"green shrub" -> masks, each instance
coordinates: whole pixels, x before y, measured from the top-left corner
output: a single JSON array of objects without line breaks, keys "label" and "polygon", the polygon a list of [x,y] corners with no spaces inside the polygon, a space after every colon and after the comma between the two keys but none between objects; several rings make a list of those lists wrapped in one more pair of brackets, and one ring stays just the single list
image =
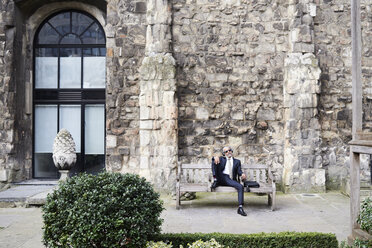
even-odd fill
[{"label": "green shrub", "polygon": [[102,173],[95,176],[84,174],[69,179],[65,182],[60,184],[58,189],[48,196],[43,209],[44,228],[43,241],[47,247],[76,247],[81,248],[102,247],[144,247],[150,235],[159,234],[162,221],[160,215],[163,208],[159,196],[145,179],[133,174]]},{"label": "green shrub", "polygon": [[339,248],[368,248],[372,247],[372,240],[361,240],[357,238],[353,241],[355,242],[350,246],[344,241],[342,241]]},{"label": "green shrub", "polygon": [[361,228],[369,233],[372,233],[372,202],[371,198],[366,198],[361,204],[361,210],[359,215],[357,219],[357,222],[360,224]]},{"label": "green shrub", "polygon": [[146,248],[171,248],[173,247],[172,244],[168,244],[164,242],[160,241],[156,242],[150,241],[151,242],[147,242]]},{"label": "green shrub", "polygon": [[216,240],[212,238],[211,240],[207,241],[198,240],[191,244],[192,245],[188,244],[188,248],[223,248],[224,246],[219,244]]},{"label": "green shrub", "polygon": [[[211,239],[210,241],[206,241],[198,240],[191,244],[188,244],[187,248],[224,248],[224,246],[219,244],[215,239]],[[173,248],[172,243],[168,244],[162,241],[155,242],[151,241],[149,243],[148,241],[146,248]],[[183,248],[182,244],[179,248]]]},{"label": "green shrub", "polygon": [[188,233],[162,234],[152,237],[152,241],[163,241],[167,243],[172,243],[174,247],[178,247],[181,245],[184,247],[198,240],[207,241],[213,238],[220,244],[233,248],[246,248],[250,247],[261,248],[285,248],[289,247],[294,248],[320,247],[325,248],[338,248],[338,243],[335,234],[317,233],[311,232],[307,233],[291,232],[283,232],[281,233],[270,233],[248,234],[235,234],[213,233]]}]

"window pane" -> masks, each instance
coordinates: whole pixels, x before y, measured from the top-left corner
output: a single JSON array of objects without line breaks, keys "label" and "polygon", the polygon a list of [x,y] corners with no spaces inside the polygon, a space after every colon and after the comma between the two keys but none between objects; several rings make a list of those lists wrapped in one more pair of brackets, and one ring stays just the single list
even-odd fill
[{"label": "window pane", "polygon": [[49,23],[45,23],[43,27],[41,29],[38,36],[38,44],[58,44],[59,42],[60,36],[56,31],[56,30],[51,27]]},{"label": "window pane", "polygon": [[54,139],[57,133],[57,105],[35,105],[35,153],[51,153],[53,149],[53,145]]},{"label": "window pane", "polygon": [[75,144],[76,152],[79,153],[81,152],[81,106],[79,105],[60,105],[60,121],[59,125],[60,129],[64,128],[68,130],[71,134],[74,140]]},{"label": "window pane", "polygon": [[57,177],[57,170],[54,165],[52,157],[53,145],[54,139],[57,133],[57,105],[35,105],[35,152],[34,157],[35,169],[34,173],[35,177]]},{"label": "window pane", "polygon": [[72,12],[72,32],[78,35],[81,35],[89,26],[89,25],[93,23],[93,20],[89,17],[83,14],[75,12]]},{"label": "window pane", "polygon": [[105,40],[103,31],[97,23],[95,23],[86,31],[81,35],[81,37],[83,41],[84,44],[105,44]]},{"label": "window pane", "polygon": [[52,156],[52,153],[35,153],[34,156],[34,175],[35,177],[52,178],[58,178],[58,171],[54,164]]},{"label": "window pane", "polygon": [[58,50],[51,48],[40,48],[35,50],[35,88],[57,88],[58,82]]},{"label": "window pane", "polygon": [[60,44],[81,44],[81,41],[79,37],[74,34],[68,34],[64,36],[61,41]]},{"label": "window pane", "polygon": [[104,130],[105,132],[104,123],[104,104],[98,104],[96,105],[86,105],[85,110],[85,154],[104,154]]},{"label": "window pane", "polygon": [[93,155],[91,154],[87,154],[85,157],[85,165],[84,167],[86,172],[89,173],[93,174],[97,174],[104,171],[105,169],[105,155],[103,154],[97,154]]},{"label": "window pane", "polygon": [[100,48],[93,48],[89,49],[84,49],[83,70],[83,88],[105,88],[106,76],[106,59],[105,54],[100,53]]},{"label": "window pane", "polygon": [[71,32],[70,27],[70,23],[71,21],[70,16],[70,12],[66,12],[57,15],[49,20],[49,23],[62,35],[64,35]]},{"label": "window pane", "polygon": [[67,48],[63,49],[60,49],[61,58],[60,59],[60,88],[81,88],[81,49],[75,48]]}]

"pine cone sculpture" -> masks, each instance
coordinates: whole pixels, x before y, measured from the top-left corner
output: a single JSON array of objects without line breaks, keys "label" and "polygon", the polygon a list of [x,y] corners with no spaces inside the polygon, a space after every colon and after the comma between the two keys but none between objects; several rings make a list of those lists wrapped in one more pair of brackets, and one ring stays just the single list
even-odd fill
[{"label": "pine cone sculpture", "polygon": [[53,149],[53,161],[58,170],[69,170],[75,165],[77,158],[76,154],[75,143],[69,131],[65,129],[61,129],[54,140]]}]

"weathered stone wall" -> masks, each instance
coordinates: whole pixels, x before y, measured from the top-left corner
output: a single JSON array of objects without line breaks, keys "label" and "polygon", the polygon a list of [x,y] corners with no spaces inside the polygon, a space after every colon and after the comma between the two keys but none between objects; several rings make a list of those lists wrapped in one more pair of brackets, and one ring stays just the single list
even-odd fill
[{"label": "weathered stone wall", "polygon": [[[147,176],[159,187],[172,189],[175,173],[174,169],[176,161],[209,163],[211,156],[220,154],[221,149],[226,143],[234,147],[234,155],[245,163],[252,161],[271,164],[279,186],[295,191],[325,190],[324,180],[328,188],[339,188],[342,180],[347,177],[349,164],[348,142],[351,138],[351,40],[349,0],[208,0],[136,1],[126,0],[64,1],[52,0],[55,8],[77,7],[90,4],[106,14],[100,21],[104,26],[107,39],[106,135],[106,166],[109,171],[132,172]],[[32,151],[30,98],[32,78],[32,37],[38,23],[25,24],[33,13],[48,5],[48,1],[20,1],[0,0],[0,181],[7,182],[30,176]],[[364,128],[372,130],[372,41],[372,1],[362,0],[362,11],[364,106]],[[362,156],[362,179],[369,179],[368,156]],[[14,71],[25,72],[16,77]],[[24,61],[16,60],[22,56],[26,57]]]},{"label": "weathered stone wall", "polygon": [[146,35],[146,5],[145,1],[129,1],[113,0],[108,2],[107,9],[107,24],[105,29],[107,38],[107,75],[106,100],[106,168],[111,171],[118,171],[139,173],[140,167],[140,150],[139,125],[140,113],[139,105],[140,81],[139,68],[145,53]]},{"label": "weathered stone wall", "polygon": [[[352,118],[351,93],[352,82],[351,73],[351,12],[350,1],[346,0],[331,1],[329,0],[322,0],[317,2],[317,14],[314,19],[315,47],[315,52],[316,56],[319,60],[319,64],[322,72],[320,80],[321,82],[321,91],[319,111],[322,134],[322,158],[327,177],[326,183],[328,188],[339,188],[342,181],[348,176],[349,164],[349,148],[348,143],[351,139]],[[371,37],[371,12],[372,2],[361,0],[362,44],[362,70],[364,102],[363,107],[364,115],[363,128],[371,130],[372,125],[371,104],[372,80],[371,82],[372,70],[372,61],[371,52],[372,46]],[[368,168],[369,156],[361,156],[362,167],[361,174],[361,180],[370,180],[370,172]]]},{"label": "weathered stone wall", "polygon": [[140,151],[141,155],[140,168],[140,175],[145,176],[152,181],[157,188],[171,190],[175,188],[177,163],[178,159],[177,129],[178,109],[176,96],[175,61],[171,53],[170,47],[171,37],[170,27],[172,19],[171,16],[171,4],[166,0],[149,0],[147,3],[147,22],[146,45],[146,55],[142,62],[140,70],[141,75],[140,98]]},{"label": "weathered stone wall", "polygon": [[235,148],[234,155],[244,163],[251,161],[269,163],[273,168],[279,182],[281,180],[283,157],[283,96],[284,60],[289,49],[288,40],[288,31],[289,25],[287,1],[276,1],[174,1],[173,39],[174,55],[178,64],[177,71],[179,106],[179,157],[182,162],[209,162],[212,155],[220,155],[222,147],[227,143]]},{"label": "weathered stone wall", "polygon": [[16,133],[15,126],[15,114],[16,110],[15,103],[15,95],[14,62],[13,60],[14,56],[14,48],[13,50],[15,35],[15,27],[14,6],[13,1],[7,0],[2,0],[0,3],[0,189],[5,183],[14,181],[17,177],[17,173],[20,166],[16,161],[15,152]]},{"label": "weathered stone wall", "polygon": [[318,61],[314,54],[314,26],[313,19],[316,14],[316,6],[313,1],[303,0],[292,1],[287,11],[291,17],[289,37],[290,50],[287,55],[284,66],[285,70],[284,95],[284,116],[283,121],[285,122],[283,183],[282,181],[284,192],[302,192],[306,191],[325,192],[325,171],[322,167],[322,159],[320,155],[320,127],[318,115],[318,96],[320,92],[319,77],[321,72],[318,65]]}]

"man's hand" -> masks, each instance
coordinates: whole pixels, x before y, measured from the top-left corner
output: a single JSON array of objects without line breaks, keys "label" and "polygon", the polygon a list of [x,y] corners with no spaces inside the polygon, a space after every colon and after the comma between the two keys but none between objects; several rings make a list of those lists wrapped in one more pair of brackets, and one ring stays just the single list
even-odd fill
[{"label": "man's hand", "polygon": [[244,174],[242,174],[241,177],[242,180],[245,180],[246,179],[246,175]]},{"label": "man's hand", "polygon": [[220,162],[219,157],[218,156],[214,156],[214,160],[215,164],[219,164]]}]

